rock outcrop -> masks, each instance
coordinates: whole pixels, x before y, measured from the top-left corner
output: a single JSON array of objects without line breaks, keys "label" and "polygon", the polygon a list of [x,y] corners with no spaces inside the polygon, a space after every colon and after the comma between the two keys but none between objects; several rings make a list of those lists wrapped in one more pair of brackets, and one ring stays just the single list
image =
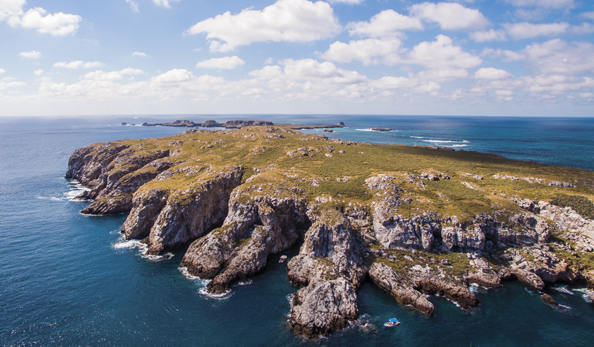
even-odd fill
[{"label": "rock outcrop", "polygon": [[349,219],[340,211],[329,203],[323,204],[312,203],[308,210],[308,215],[313,224],[306,234],[305,239],[298,256],[294,257],[288,264],[288,276],[291,283],[297,286],[305,286],[296,292],[290,314],[289,323],[295,332],[311,337],[321,334],[326,335],[331,332],[346,326],[347,322],[358,317],[358,307],[356,289],[363,283],[368,269],[363,258],[364,246],[357,232],[353,230]]},{"label": "rock outcrop", "polygon": [[438,275],[421,268],[406,272],[400,272],[385,264],[376,261],[372,266],[369,272],[370,277],[375,284],[392,295],[401,305],[409,305],[420,312],[429,316],[433,314],[434,306],[423,294],[436,294],[446,298],[456,303],[463,309],[470,309],[477,306],[480,303],[476,296],[465,287],[451,282],[444,279]]},{"label": "rock outcrop", "polygon": [[83,209],[82,213],[100,215],[128,212],[132,207],[132,194],[143,185],[153,179],[160,173],[168,169],[171,165],[171,161],[167,158],[170,154],[169,150],[142,150],[126,145],[119,145],[115,142],[84,147],[75,151],[69,160],[69,168],[66,174],[66,178],[75,179],[91,189],[81,195],[79,199],[91,199],[95,200],[92,204]]},{"label": "rock outcrop", "polygon": [[256,176],[233,192],[229,204],[229,212],[222,227],[193,243],[184,256],[183,263],[190,273],[206,279],[213,279],[206,288],[213,293],[223,293],[235,282],[254,276],[265,267],[269,255],[278,253],[291,248],[302,235],[301,229],[307,224],[306,207],[304,192],[286,181],[272,183],[264,176]]},{"label": "rock outcrop", "polygon": [[[165,251],[183,246],[202,236],[216,226],[221,224],[227,215],[229,199],[232,191],[241,183],[243,168],[239,166],[231,166],[219,168],[209,168],[198,174],[181,188],[169,191],[165,193],[161,190],[150,190],[150,184],[145,193],[144,189],[135,196],[133,209],[124,225],[123,232],[127,238],[148,237],[149,254],[160,254]],[[176,180],[174,175],[170,180]],[[150,220],[156,217],[152,224]],[[158,210],[158,214],[154,213]]]}]

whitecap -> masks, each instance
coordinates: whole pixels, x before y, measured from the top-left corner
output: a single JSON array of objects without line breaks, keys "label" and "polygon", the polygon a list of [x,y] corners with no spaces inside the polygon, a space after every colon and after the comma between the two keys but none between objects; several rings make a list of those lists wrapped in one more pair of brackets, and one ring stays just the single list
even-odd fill
[{"label": "whitecap", "polygon": [[68,191],[63,194],[64,198],[69,201],[72,201],[86,191],[92,190],[88,188],[76,181],[70,181],[67,185]]},{"label": "whitecap", "polygon": [[206,288],[206,286],[198,290],[198,294],[208,297],[209,299],[220,300],[225,300],[229,298],[233,295],[233,291],[230,289],[224,292],[225,293],[217,294],[209,293]]},{"label": "whitecap", "polygon": [[249,279],[245,281],[241,281],[236,284],[236,286],[247,286],[252,284],[254,282],[250,279]]},{"label": "whitecap", "polygon": [[37,199],[58,202],[62,201],[62,199],[54,197],[44,197],[38,196]]},{"label": "whitecap", "polygon": [[370,128],[366,128],[368,129],[354,129],[358,131],[364,131],[371,132],[374,130]]},{"label": "whitecap", "polygon": [[148,246],[140,241],[138,240],[126,240],[122,238],[112,246],[115,249],[138,249],[142,251],[148,251]]},{"label": "whitecap", "polygon": [[569,295],[574,295],[574,293],[570,290],[569,290],[567,285],[562,285],[564,286],[557,286],[550,288],[558,292]]},{"label": "whitecap", "polygon": [[449,140],[422,140],[423,142],[436,143],[458,143],[463,142],[465,141]]},{"label": "whitecap", "polygon": [[148,245],[138,240],[126,240],[122,238],[112,246],[113,248],[118,250],[123,249],[138,249],[139,252],[142,258],[152,261],[159,261],[171,259],[175,255],[172,253],[166,253],[162,255],[152,255],[148,254]]},{"label": "whitecap", "polygon": [[206,280],[194,275],[190,274],[188,269],[184,266],[182,266],[178,267],[178,269],[183,276],[190,280],[199,282],[205,286],[212,280]]},{"label": "whitecap", "polygon": [[452,147],[466,147],[469,145],[463,144],[454,144],[456,145],[452,145]]},{"label": "whitecap", "polygon": [[409,136],[412,138],[420,139],[424,139],[426,137],[414,136]]}]

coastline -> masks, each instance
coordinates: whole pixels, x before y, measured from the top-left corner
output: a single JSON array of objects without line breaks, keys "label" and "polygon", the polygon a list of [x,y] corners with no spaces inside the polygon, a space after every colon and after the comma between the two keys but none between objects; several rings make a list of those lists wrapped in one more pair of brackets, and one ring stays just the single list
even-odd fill
[{"label": "coastline", "polygon": [[[97,200],[82,212],[103,215],[132,209],[124,225],[126,238],[146,238],[150,254],[157,255],[167,250],[192,243],[182,262],[192,275],[213,279],[206,288],[212,294],[225,293],[232,285],[264,270],[268,256],[291,248],[300,237],[305,238],[300,254],[289,262],[289,282],[302,287],[293,300],[290,322],[294,332],[310,337],[329,334],[346,326],[358,317],[357,292],[368,272],[374,283],[391,294],[403,305],[411,304],[423,314],[433,314],[433,304],[422,297],[423,293],[443,295],[466,310],[475,307],[480,303],[467,288],[470,283],[496,288],[501,286],[501,281],[516,278],[528,286],[541,291],[548,284],[560,281],[593,285],[590,277],[569,267],[571,262],[559,257],[566,249],[563,244],[549,242],[550,235],[567,238],[569,234],[589,223],[571,209],[560,210],[547,202],[518,199],[498,194],[513,203],[505,208],[517,211],[501,220],[497,216],[507,214],[506,210],[493,210],[496,216],[444,216],[428,210],[430,214],[403,216],[397,207],[415,200],[399,196],[407,192],[421,192],[435,184],[449,181],[452,177],[429,168],[429,172],[416,176],[406,173],[400,176],[377,174],[364,178],[369,190],[382,198],[375,199],[370,213],[365,206],[343,209],[344,199],[322,194],[312,200],[298,180],[287,181],[276,173],[276,168],[259,169],[241,185],[246,168],[227,164],[215,170],[180,166],[176,169],[166,161],[166,157],[182,155],[184,149],[168,149],[139,155],[123,142],[81,149],[71,157],[67,176],[93,185],[87,177],[89,163],[95,163],[106,169],[106,180],[111,182],[110,162],[135,162],[141,166],[123,173],[129,182],[117,183],[107,190],[95,187],[88,196]],[[324,137],[303,135],[281,127],[268,126],[224,131],[188,130],[168,142],[175,147],[191,141],[205,142],[204,151],[224,154],[231,138],[238,135],[256,140],[300,138],[309,142],[308,147],[286,152],[289,158],[312,158],[325,151],[327,160],[361,146],[381,151],[390,147],[330,140]],[[152,182],[171,179],[177,172],[197,175],[198,182],[207,182],[208,190],[202,186],[188,207],[181,207],[174,196],[179,193],[162,195],[160,185]],[[203,225],[179,244],[165,244],[165,240],[179,237],[166,235],[179,229],[176,220],[182,218],[188,221],[190,210],[192,223]],[[489,179],[512,182],[520,180],[556,187],[574,188],[574,184],[559,182],[555,175],[548,179],[496,175]],[[290,216],[281,223],[266,221],[261,232],[277,246],[269,246],[250,230],[254,219],[275,220],[282,216]],[[463,173],[474,179],[472,183],[464,181],[456,190],[484,191],[483,176]],[[245,243],[250,247],[237,246],[233,252],[218,260],[220,264],[212,268],[205,260],[211,261],[220,248]],[[504,158],[483,154],[466,152],[455,155],[472,156],[487,163],[492,161],[512,163]],[[117,186],[153,185],[132,196],[125,191],[118,193]],[[266,217],[256,214],[246,218],[245,211],[263,209],[262,202],[273,208]],[[133,172],[149,164],[158,170],[153,176],[139,176]],[[584,252],[594,250],[594,241],[589,237],[578,239]],[[322,255],[326,260],[319,264],[320,249],[341,248],[341,253]],[[450,274],[444,278],[436,277],[428,264],[437,264],[437,272]],[[262,260],[251,263],[253,250],[264,253]],[[544,219],[559,220],[550,231]],[[254,146],[256,156],[266,151],[265,147]],[[446,254],[464,254],[468,262]],[[332,235],[321,241],[318,234],[323,231]],[[428,148],[411,148],[406,151],[436,151]],[[321,312],[318,307],[331,307],[331,314]],[[564,224],[567,219],[575,220],[576,227]],[[340,297],[340,301],[328,302],[325,297]],[[134,176],[142,178],[140,184],[129,181]],[[190,186],[183,185],[178,188],[186,194]],[[594,233],[594,226],[586,226],[587,233]],[[319,183],[315,180],[306,182],[315,188]],[[211,210],[209,206],[224,206],[219,210]],[[465,273],[462,280],[460,269],[450,272],[460,266]],[[218,229],[214,228],[224,219],[225,223]],[[442,158],[448,151],[437,151]],[[254,190],[264,192],[253,197]],[[142,220],[155,225],[138,224]],[[346,264],[342,263],[343,257],[351,260]],[[505,250],[496,252],[494,246]],[[430,155],[424,152],[415,155]]]}]

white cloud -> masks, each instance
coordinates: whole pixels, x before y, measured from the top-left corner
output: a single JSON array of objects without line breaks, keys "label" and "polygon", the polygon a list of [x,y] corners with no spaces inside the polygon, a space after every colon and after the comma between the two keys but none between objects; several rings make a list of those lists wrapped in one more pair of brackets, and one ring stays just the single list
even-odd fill
[{"label": "white cloud", "polygon": [[270,41],[279,42],[283,41],[294,42],[310,42],[331,37],[340,31],[341,27],[329,4],[321,1],[315,3],[305,0],[278,0],[277,2],[261,10],[246,9],[235,15],[229,12],[201,21],[185,32],[192,35],[204,33],[210,42],[210,49],[214,52],[226,52],[232,50],[241,45],[248,45],[255,42],[265,42]]},{"label": "white cloud", "polygon": [[0,68],[0,74],[4,74],[5,72],[5,70]]},{"label": "white cloud", "polygon": [[470,34],[471,39],[472,39],[476,42],[499,41],[506,41],[507,37],[505,32],[501,30],[494,30],[492,29],[488,31],[477,31]]},{"label": "white cloud", "polygon": [[39,76],[43,74],[44,72],[44,70],[40,69],[36,70],[34,72],[35,75]]},{"label": "white cloud", "polygon": [[412,51],[397,57],[390,63],[395,64],[400,63],[422,65],[432,69],[467,69],[479,66],[482,62],[480,58],[469,53],[463,51],[461,47],[453,45],[453,41],[448,37],[444,35],[438,35],[435,41],[431,42],[422,42],[415,46]]},{"label": "white cloud", "polygon": [[90,72],[84,75],[84,79],[99,81],[114,81],[121,80],[124,76],[129,75],[136,75],[143,74],[144,71],[137,69],[131,68],[127,68],[119,71],[107,72],[100,70]]},{"label": "white cloud", "polygon": [[406,30],[422,30],[423,26],[419,18],[408,17],[390,9],[381,12],[376,15],[368,22],[354,22],[348,24],[349,32],[352,35],[356,35],[372,37],[380,37],[397,35],[399,31]]},{"label": "white cloud", "polygon": [[245,64],[245,61],[237,56],[226,56],[228,57],[214,58],[210,59],[199,62],[196,66],[198,68],[205,68],[228,69],[234,69]]},{"label": "white cloud", "polygon": [[9,88],[20,87],[26,86],[26,84],[22,82],[14,81],[14,79],[10,78],[5,78],[2,80],[0,80],[0,90],[4,90]]},{"label": "white cloud", "polygon": [[167,8],[171,8],[170,3],[171,2],[177,2],[181,0],[153,0],[154,4],[155,4],[158,6],[164,7]]},{"label": "white cloud", "polygon": [[594,11],[590,12],[585,12],[580,15],[582,16],[589,19],[594,20]]},{"label": "white cloud", "polygon": [[418,17],[427,21],[438,23],[442,29],[447,30],[474,29],[479,29],[484,28],[490,25],[490,23],[479,10],[467,8],[458,3],[432,3],[427,2],[414,5],[410,8],[411,15]]},{"label": "white cloud", "polygon": [[0,21],[12,16],[18,15],[22,13],[22,9],[26,2],[25,0],[0,0]]},{"label": "white cloud", "polygon": [[506,2],[518,7],[538,7],[556,9],[566,9],[573,8],[575,4],[574,5],[574,0],[506,0]]},{"label": "white cloud", "polygon": [[391,38],[387,39],[368,39],[355,41],[351,41],[347,44],[339,41],[332,43],[327,51],[322,56],[324,59],[337,62],[345,63],[349,63],[354,60],[359,61],[366,65],[373,64],[378,64],[382,62],[382,58],[396,53],[400,50],[401,41],[396,38]]},{"label": "white cloud", "polygon": [[79,24],[82,20],[81,16],[62,13],[48,14],[47,11],[40,7],[36,7],[23,13],[9,17],[8,22],[12,27],[20,27],[28,29],[34,29],[43,34],[49,34],[53,36],[62,36],[74,34],[78,30]]},{"label": "white cloud", "polygon": [[147,55],[145,53],[137,51],[135,51],[132,55],[132,57],[147,57]]},{"label": "white cloud", "polygon": [[58,62],[53,65],[54,67],[58,67],[72,69],[86,68],[85,69],[91,68],[95,68],[103,66],[104,64],[100,62],[94,61],[96,62],[85,62],[78,60],[80,61],[73,61],[68,63],[66,62]]},{"label": "white cloud", "polygon": [[135,1],[131,0],[125,0],[129,5],[133,12],[137,13],[139,12],[139,8],[137,3]]},{"label": "white cloud", "polygon": [[506,71],[501,69],[491,68],[481,68],[474,73],[474,77],[478,79],[497,80],[503,80],[508,79],[512,77],[512,74]]},{"label": "white cloud", "polygon": [[536,37],[541,36],[550,36],[562,34],[567,32],[570,27],[569,23],[564,23],[538,24],[534,24],[523,22],[522,23],[506,24],[504,26],[509,34],[511,36],[516,39],[523,39]]},{"label": "white cloud", "polygon": [[521,52],[525,55],[527,61],[531,64],[531,68],[536,71],[543,74],[594,74],[594,60],[590,57],[594,57],[594,45],[586,42],[578,42],[568,43],[560,39],[554,39],[546,42],[529,45]]},{"label": "white cloud", "polygon": [[526,59],[523,54],[516,52],[507,50],[486,48],[481,53],[482,56],[489,56],[494,58],[498,58],[504,62],[510,62],[522,60]]},{"label": "white cloud", "polygon": [[41,52],[37,51],[30,51],[28,52],[23,52],[19,53],[19,56],[30,59],[38,59],[42,56]]}]

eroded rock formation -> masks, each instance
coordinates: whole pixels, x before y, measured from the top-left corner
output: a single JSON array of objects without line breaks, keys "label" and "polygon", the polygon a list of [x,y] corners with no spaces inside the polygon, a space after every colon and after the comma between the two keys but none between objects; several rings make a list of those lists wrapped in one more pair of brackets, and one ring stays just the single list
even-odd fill
[{"label": "eroded rock formation", "polygon": [[[287,251],[301,242],[299,254],[287,263],[288,279],[297,289],[290,305],[289,324],[296,333],[311,337],[329,334],[346,326],[359,315],[358,289],[368,278],[398,301],[430,316],[435,311],[430,295],[442,296],[467,310],[480,303],[467,286],[500,287],[503,280],[517,279],[538,291],[558,281],[594,285],[594,270],[581,260],[580,253],[594,252],[594,222],[569,207],[559,207],[546,202],[507,196],[499,190],[502,184],[533,184],[546,191],[562,189],[590,189],[573,184],[547,184],[555,179],[502,174],[492,175],[496,170],[469,173],[470,166],[457,174],[424,166],[407,171],[385,173],[384,162],[396,149],[383,152],[370,145],[328,139],[322,136],[302,134],[291,129],[268,127],[223,131],[189,130],[174,138],[104,143],[78,149],[71,156],[66,177],[77,180],[90,189],[78,198],[93,200],[82,213],[100,215],[129,212],[121,231],[127,239],[140,239],[148,244],[149,253],[156,254],[189,246],[181,262],[191,274],[210,280],[206,291],[217,294],[226,292],[236,283],[253,277],[265,269],[271,255]],[[432,157],[438,149],[416,148],[415,152]],[[505,159],[492,156],[482,165],[491,165],[489,160],[497,160],[497,171]],[[469,157],[461,157],[457,164],[463,166]],[[458,156],[457,152],[448,152],[449,157]],[[233,125],[243,127],[251,124],[238,123]]]}]

